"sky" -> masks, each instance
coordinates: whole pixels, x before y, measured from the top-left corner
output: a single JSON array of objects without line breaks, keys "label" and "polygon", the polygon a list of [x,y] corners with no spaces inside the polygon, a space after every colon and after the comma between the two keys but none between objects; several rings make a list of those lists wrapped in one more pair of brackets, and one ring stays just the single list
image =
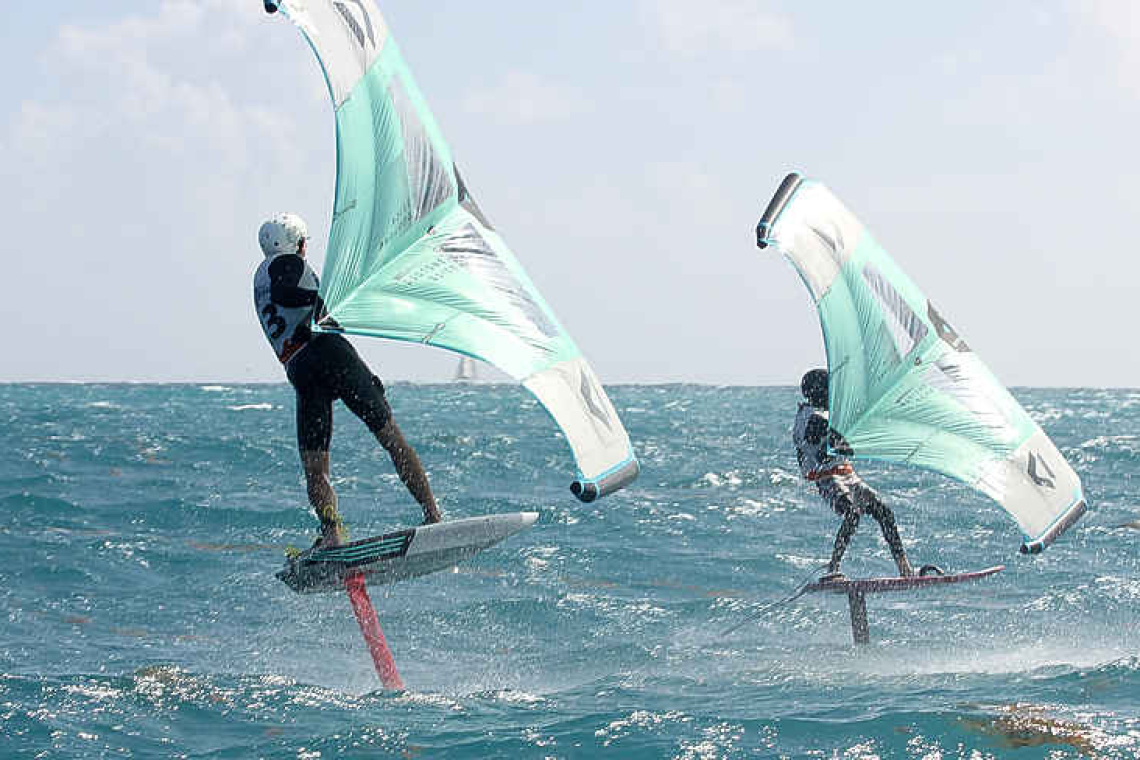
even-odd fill
[{"label": "sky", "polygon": [[[1016,386],[1138,386],[1140,374],[1133,307],[1140,298],[1140,266],[1131,228],[1139,217],[1140,5],[1127,0],[805,3],[800,0],[586,0],[570,3],[380,0],[379,5],[457,158],[470,189],[605,383],[792,384],[824,359],[819,324],[806,291],[786,260],[754,246],[755,222],[785,173],[795,169],[824,182],[847,204],[1005,384]],[[284,379],[252,309],[252,274],[262,258],[255,235],[264,218],[289,209],[308,219],[319,264],[331,214],[335,155],[332,111],[318,65],[299,33],[282,15],[265,15],[260,0],[102,0],[98,3],[7,2],[0,54],[0,225],[8,293],[0,302],[9,345],[0,366],[0,381],[277,382]],[[437,349],[354,338],[374,370],[387,381],[448,381],[457,359]]]}]

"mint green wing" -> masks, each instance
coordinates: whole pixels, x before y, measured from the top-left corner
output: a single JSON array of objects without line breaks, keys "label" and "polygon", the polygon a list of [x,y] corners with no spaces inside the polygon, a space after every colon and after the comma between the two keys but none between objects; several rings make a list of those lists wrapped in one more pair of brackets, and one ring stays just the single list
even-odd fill
[{"label": "mint green wing", "polygon": [[565,433],[579,469],[572,490],[587,501],[621,488],[636,477],[639,469],[625,429],[592,369],[514,256],[471,197],[439,129],[373,0],[285,0],[280,7],[304,34],[322,66],[336,114],[337,182],[332,222],[321,287],[327,311],[314,328],[421,343],[444,348],[488,362],[524,384],[539,399]]},{"label": "mint green wing", "polygon": [[908,464],[940,472],[965,483],[991,497],[1009,512],[1023,531],[1023,552],[1041,551],[1081,516],[1086,507],[1080,480],[1055,445],[850,211],[824,185],[792,173],[786,178],[763,216],[757,231],[760,247],[774,246],[792,262],[815,301],[822,328],[830,373],[830,425],[844,436],[858,457]]}]

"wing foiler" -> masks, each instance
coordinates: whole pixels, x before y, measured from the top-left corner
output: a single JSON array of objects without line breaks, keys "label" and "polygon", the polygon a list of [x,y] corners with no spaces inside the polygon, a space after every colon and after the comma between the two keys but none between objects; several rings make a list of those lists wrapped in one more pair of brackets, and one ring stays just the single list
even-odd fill
[{"label": "wing foiler", "polygon": [[1023,532],[1022,553],[1040,553],[1087,510],[1080,479],[1048,437],[850,211],[822,184],[794,173],[787,176],[767,208],[756,230],[759,248],[774,247],[790,259],[815,301],[823,332],[830,375],[830,424],[848,440],[857,457],[907,464],[937,471],[967,484],[997,501],[1015,520]]},{"label": "wing foiler", "polygon": [[300,29],[322,66],[335,112],[337,147],[337,181],[331,229],[320,291],[328,309],[313,328],[421,343],[447,349],[491,363],[522,383],[544,405],[565,434],[579,470],[570,490],[582,501],[591,501],[631,483],[640,471],[625,428],[589,364],[467,190],[446,143],[373,0],[264,0],[267,11],[282,10]]}]

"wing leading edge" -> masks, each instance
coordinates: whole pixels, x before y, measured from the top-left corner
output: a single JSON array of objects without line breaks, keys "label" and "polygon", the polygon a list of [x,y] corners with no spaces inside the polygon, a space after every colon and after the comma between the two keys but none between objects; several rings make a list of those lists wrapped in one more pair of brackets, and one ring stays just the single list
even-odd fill
[{"label": "wing leading edge", "polygon": [[448,146],[373,0],[284,0],[276,5],[300,28],[323,69],[336,119],[337,179],[332,226],[320,287],[328,312],[314,328],[422,343],[469,355],[496,366],[528,388],[548,410],[565,435],[579,469],[571,490],[586,502],[616,491],[636,478],[639,470],[626,430],[588,362],[470,194],[453,161]]}]

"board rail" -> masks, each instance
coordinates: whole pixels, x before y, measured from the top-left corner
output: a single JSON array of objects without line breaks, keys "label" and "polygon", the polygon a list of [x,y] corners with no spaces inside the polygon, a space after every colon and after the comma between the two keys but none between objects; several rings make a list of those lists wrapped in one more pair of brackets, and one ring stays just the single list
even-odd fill
[{"label": "board rail", "polygon": [[857,644],[868,644],[870,640],[866,604],[866,594],[920,590],[943,585],[977,581],[1005,570],[1004,564],[975,571],[950,574],[934,574],[903,577],[899,576],[875,578],[820,580],[803,587],[803,593],[828,593],[845,594],[848,598],[853,641]]}]

